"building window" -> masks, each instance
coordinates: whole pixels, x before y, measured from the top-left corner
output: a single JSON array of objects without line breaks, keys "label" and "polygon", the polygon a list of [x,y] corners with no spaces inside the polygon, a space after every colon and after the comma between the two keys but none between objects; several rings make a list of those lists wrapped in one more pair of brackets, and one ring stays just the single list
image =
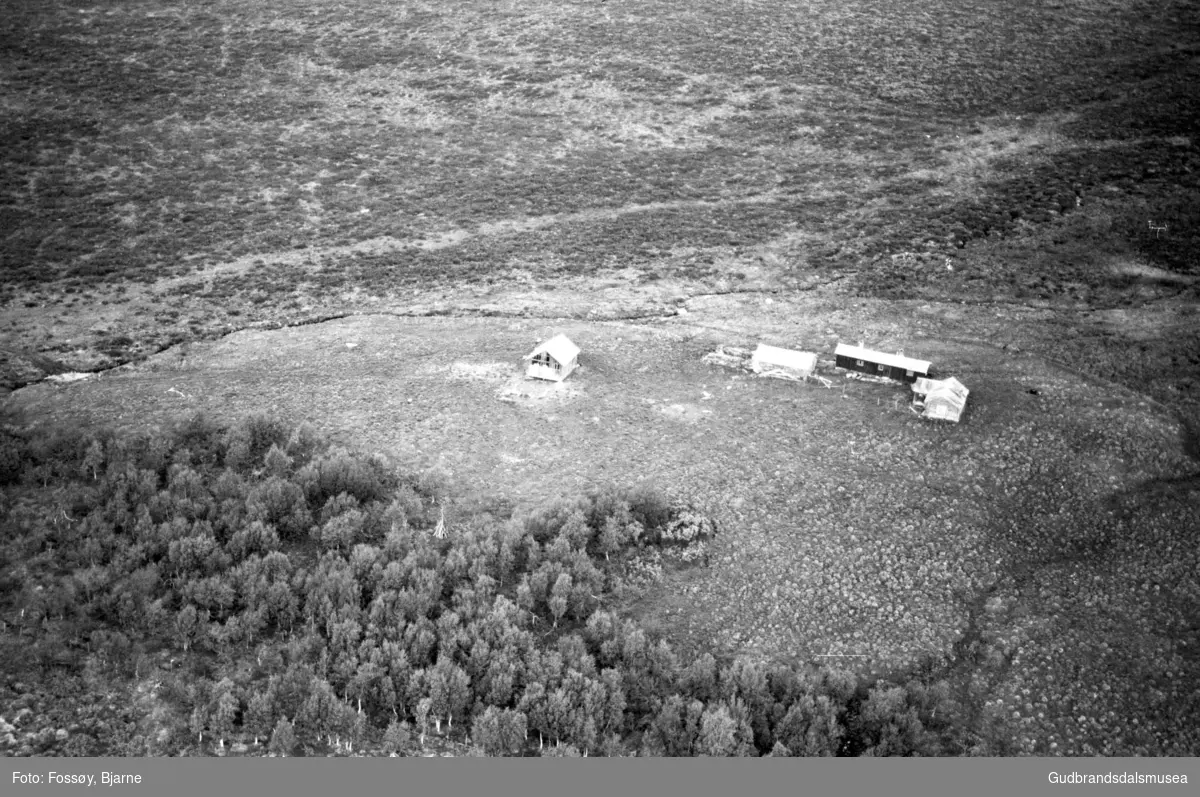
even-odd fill
[{"label": "building window", "polygon": [[865,365],[863,360],[856,360],[855,362],[857,366],[861,367]]},{"label": "building window", "polygon": [[906,377],[910,378],[914,376],[914,372],[911,370],[907,370],[906,373]]},{"label": "building window", "polygon": [[886,370],[886,366],[882,364],[878,364],[877,367],[878,371],[882,373]]}]

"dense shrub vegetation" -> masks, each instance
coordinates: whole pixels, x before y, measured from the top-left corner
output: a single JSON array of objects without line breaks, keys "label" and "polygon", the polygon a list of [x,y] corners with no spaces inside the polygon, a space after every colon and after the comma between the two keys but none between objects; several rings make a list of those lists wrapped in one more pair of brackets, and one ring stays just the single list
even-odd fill
[{"label": "dense shrub vegetation", "polygon": [[357,751],[404,754],[436,742],[460,741],[490,755],[859,755],[960,754],[968,752],[953,724],[958,713],[946,684],[867,682],[848,673],[717,659],[707,654],[683,663],[670,645],[603,607],[647,556],[680,568],[705,561],[714,524],[692,508],[671,504],[651,488],[609,489],[519,515],[444,516],[448,486],[433,476],[403,472],[383,459],[328,447],[304,426],[292,428],[260,416],[226,429],[198,415],[166,433],[139,436],[4,433],[0,477],[5,481],[0,608],[5,624],[1,639],[9,715],[25,726],[24,743],[10,733],[4,742],[18,754],[211,754],[235,743],[243,751],[286,755]]}]

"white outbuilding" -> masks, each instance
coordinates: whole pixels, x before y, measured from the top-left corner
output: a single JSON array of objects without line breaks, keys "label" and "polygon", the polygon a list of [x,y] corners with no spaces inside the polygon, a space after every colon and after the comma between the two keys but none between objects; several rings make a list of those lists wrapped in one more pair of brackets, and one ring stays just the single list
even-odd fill
[{"label": "white outbuilding", "polygon": [[816,367],[818,357],[815,353],[796,351],[759,343],[751,358],[751,369],[760,375],[794,379],[805,379],[812,375]]},{"label": "white outbuilding", "polygon": [[965,408],[969,391],[963,384],[953,377],[942,380],[937,380],[926,378],[918,378],[912,385],[914,396],[914,408],[918,410],[923,418],[959,422]]},{"label": "white outbuilding", "polygon": [[561,382],[578,366],[578,356],[581,350],[565,335],[560,334],[540,344],[523,358],[528,363],[526,373],[528,377]]}]

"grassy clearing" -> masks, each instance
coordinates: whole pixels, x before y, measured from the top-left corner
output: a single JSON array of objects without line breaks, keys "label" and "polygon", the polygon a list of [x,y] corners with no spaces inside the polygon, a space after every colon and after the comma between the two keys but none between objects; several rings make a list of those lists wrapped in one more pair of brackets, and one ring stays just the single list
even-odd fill
[{"label": "grassy clearing", "polygon": [[1004,740],[1000,752],[1042,754],[1181,754],[1195,747],[1196,670],[1196,503],[1187,493],[1153,488],[1193,472],[1175,421],[1132,392],[1087,381],[1031,358],[1009,358],[988,347],[926,343],[922,351],[972,387],[972,404],[962,426],[921,422],[906,408],[903,389],[839,380],[834,390],[751,378],[700,362],[717,340],[689,329],[568,324],[562,328],[585,345],[586,360],[562,395],[512,397],[514,357],[548,328],[496,320],[359,318],[272,332],[246,332],[154,362],[153,370],[115,374],[65,390],[48,385],[19,393],[50,422],[168,423],[179,413],[202,409],[227,418],[267,406],[282,417],[308,420],[341,442],[366,441],[392,458],[445,472],[467,505],[500,493],[521,508],[605,482],[652,479],[713,516],[720,530],[709,571],[667,578],[621,607],[687,650],[806,662],[830,652],[864,656],[863,671],[892,674],[920,666],[951,683],[979,738]]}]

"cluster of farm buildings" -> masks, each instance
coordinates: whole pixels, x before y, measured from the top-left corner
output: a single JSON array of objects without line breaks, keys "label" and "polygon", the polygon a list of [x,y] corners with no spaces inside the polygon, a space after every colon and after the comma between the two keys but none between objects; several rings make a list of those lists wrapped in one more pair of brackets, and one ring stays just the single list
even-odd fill
[{"label": "cluster of farm buildings", "polygon": [[[835,368],[844,370],[848,375],[894,381],[910,385],[913,394],[912,407],[923,418],[959,422],[965,408],[969,390],[954,377],[932,379],[930,362],[905,356],[903,352],[889,353],[871,350],[859,345],[839,343],[834,352]],[[562,382],[578,367],[580,348],[564,335],[560,334],[543,342],[524,357],[527,377]],[[757,374],[797,380],[806,380],[817,375],[818,354],[760,344],[750,357],[750,368]]]}]

